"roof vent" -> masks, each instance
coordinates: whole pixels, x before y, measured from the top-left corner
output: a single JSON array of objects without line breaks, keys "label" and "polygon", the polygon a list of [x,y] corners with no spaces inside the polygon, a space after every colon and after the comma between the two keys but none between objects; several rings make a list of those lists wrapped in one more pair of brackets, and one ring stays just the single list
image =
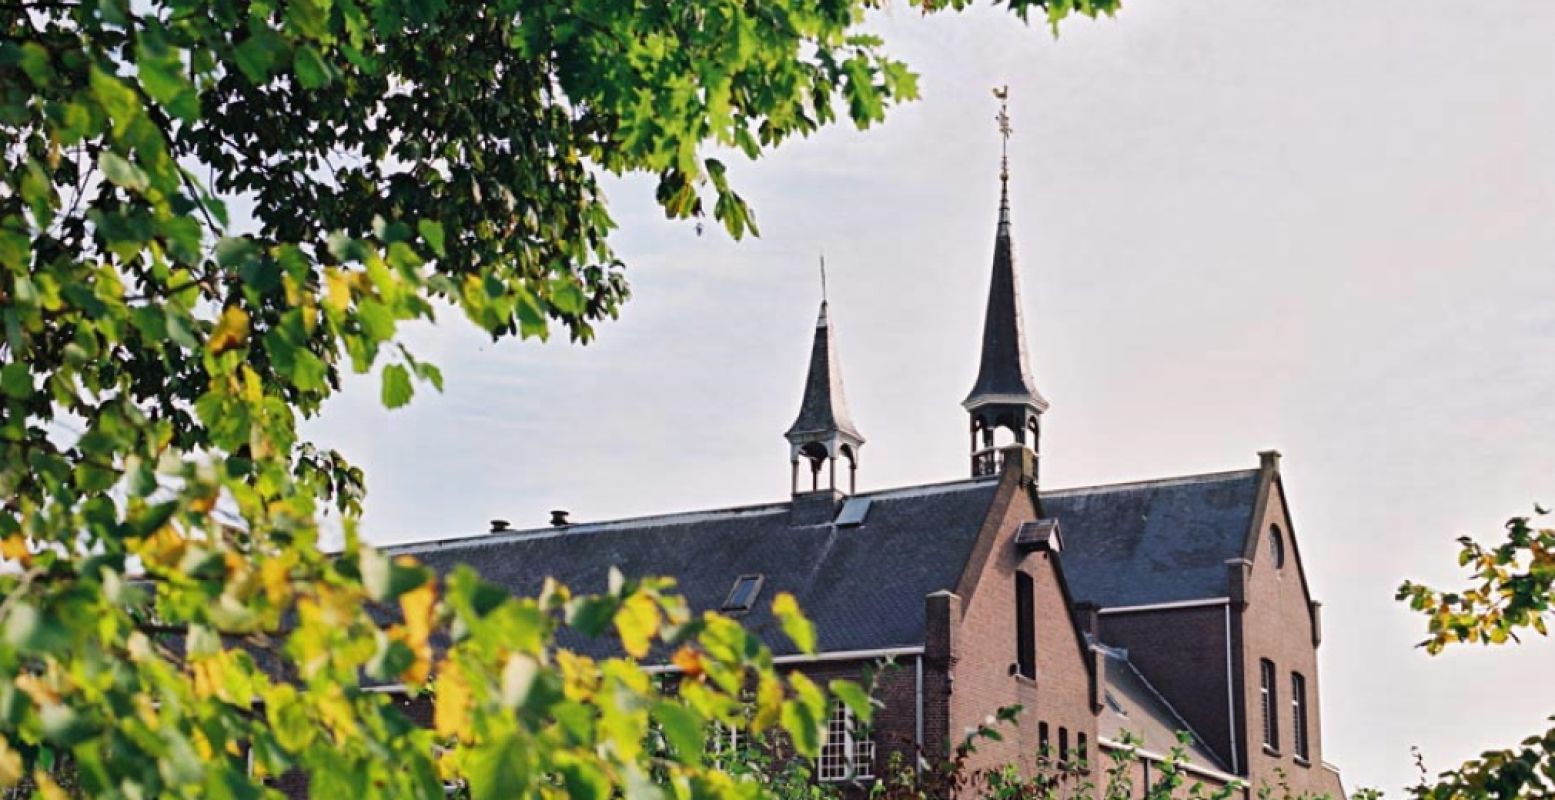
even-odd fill
[{"label": "roof vent", "polygon": [[549,524],[554,527],[566,527],[569,523],[568,518],[569,512],[563,509],[550,510],[551,519]]},{"label": "roof vent", "polygon": [[502,519],[494,519],[490,521],[490,533],[496,533],[505,532],[510,530],[510,524],[508,520]]},{"label": "roof vent", "polygon": [[838,527],[855,527],[863,524],[871,506],[871,499],[866,497],[850,497],[845,502],[835,522]]}]

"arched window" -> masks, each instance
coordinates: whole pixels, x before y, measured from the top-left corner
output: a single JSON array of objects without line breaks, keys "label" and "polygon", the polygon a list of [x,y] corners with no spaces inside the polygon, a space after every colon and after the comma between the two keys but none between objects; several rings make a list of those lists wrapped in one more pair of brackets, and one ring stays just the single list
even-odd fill
[{"label": "arched window", "polygon": [[1280,569],[1284,566],[1285,558],[1285,544],[1281,530],[1277,525],[1271,525],[1269,531],[1269,542],[1270,552],[1273,564],[1276,569]]}]

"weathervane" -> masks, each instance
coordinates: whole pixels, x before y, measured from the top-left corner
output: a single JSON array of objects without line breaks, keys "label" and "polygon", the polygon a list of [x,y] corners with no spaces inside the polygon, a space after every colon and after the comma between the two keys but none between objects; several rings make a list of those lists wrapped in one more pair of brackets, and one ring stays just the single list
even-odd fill
[{"label": "weathervane", "polygon": [[1000,176],[1002,181],[1008,181],[1008,140],[1013,131],[1008,113],[1008,86],[1004,85],[993,89],[992,93],[1000,102],[1000,109],[995,118],[998,124],[1000,134],[1002,138],[1001,159],[1001,171]]}]

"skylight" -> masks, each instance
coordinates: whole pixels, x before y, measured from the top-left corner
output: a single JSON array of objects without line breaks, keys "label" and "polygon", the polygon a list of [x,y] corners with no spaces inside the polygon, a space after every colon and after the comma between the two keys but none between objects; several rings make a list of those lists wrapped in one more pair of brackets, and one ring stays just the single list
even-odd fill
[{"label": "skylight", "polygon": [[738,576],[730,592],[721,609],[727,612],[747,612],[752,608],[764,582],[764,576],[756,574]]},{"label": "skylight", "polygon": [[862,525],[871,505],[871,498],[850,497],[846,500],[842,509],[835,521],[837,527],[850,527]]}]

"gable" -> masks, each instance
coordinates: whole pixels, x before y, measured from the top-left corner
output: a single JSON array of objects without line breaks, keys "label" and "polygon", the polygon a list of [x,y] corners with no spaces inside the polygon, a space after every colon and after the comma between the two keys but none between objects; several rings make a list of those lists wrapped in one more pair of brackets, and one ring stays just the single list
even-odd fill
[{"label": "gable", "polygon": [[1226,559],[1240,558],[1258,499],[1259,469],[1151,481],[1043,492],[1041,498],[1044,515],[1057,519],[1064,533],[1064,569],[1075,599],[1105,608],[1178,602],[1227,596]]},{"label": "gable", "polygon": [[[753,609],[741,621],[764,636],[777,655],[792,653],[792,645],[778,633],[767,609],[778,592],[792,592],[817,628],[820,652],[838,652],[923,644],[925,595],[954,588],[994,496],[996,483],[984,481],[961,482],[858,494],[871,501],[862,525],[790,525],[789,503],[488,535],[392,548],[391,552],[412,554],[443,574],[461,564],[471,565],[486,579],[516,594],[535,595],[548,575],[579,592],[604,591],[612,566],[629,577],[673,575],[694,613],[719,609],[740,575],[762,575],[763,583]],[[585,651],[608,652],[614,648],[603,642],[578,644]]]}]

